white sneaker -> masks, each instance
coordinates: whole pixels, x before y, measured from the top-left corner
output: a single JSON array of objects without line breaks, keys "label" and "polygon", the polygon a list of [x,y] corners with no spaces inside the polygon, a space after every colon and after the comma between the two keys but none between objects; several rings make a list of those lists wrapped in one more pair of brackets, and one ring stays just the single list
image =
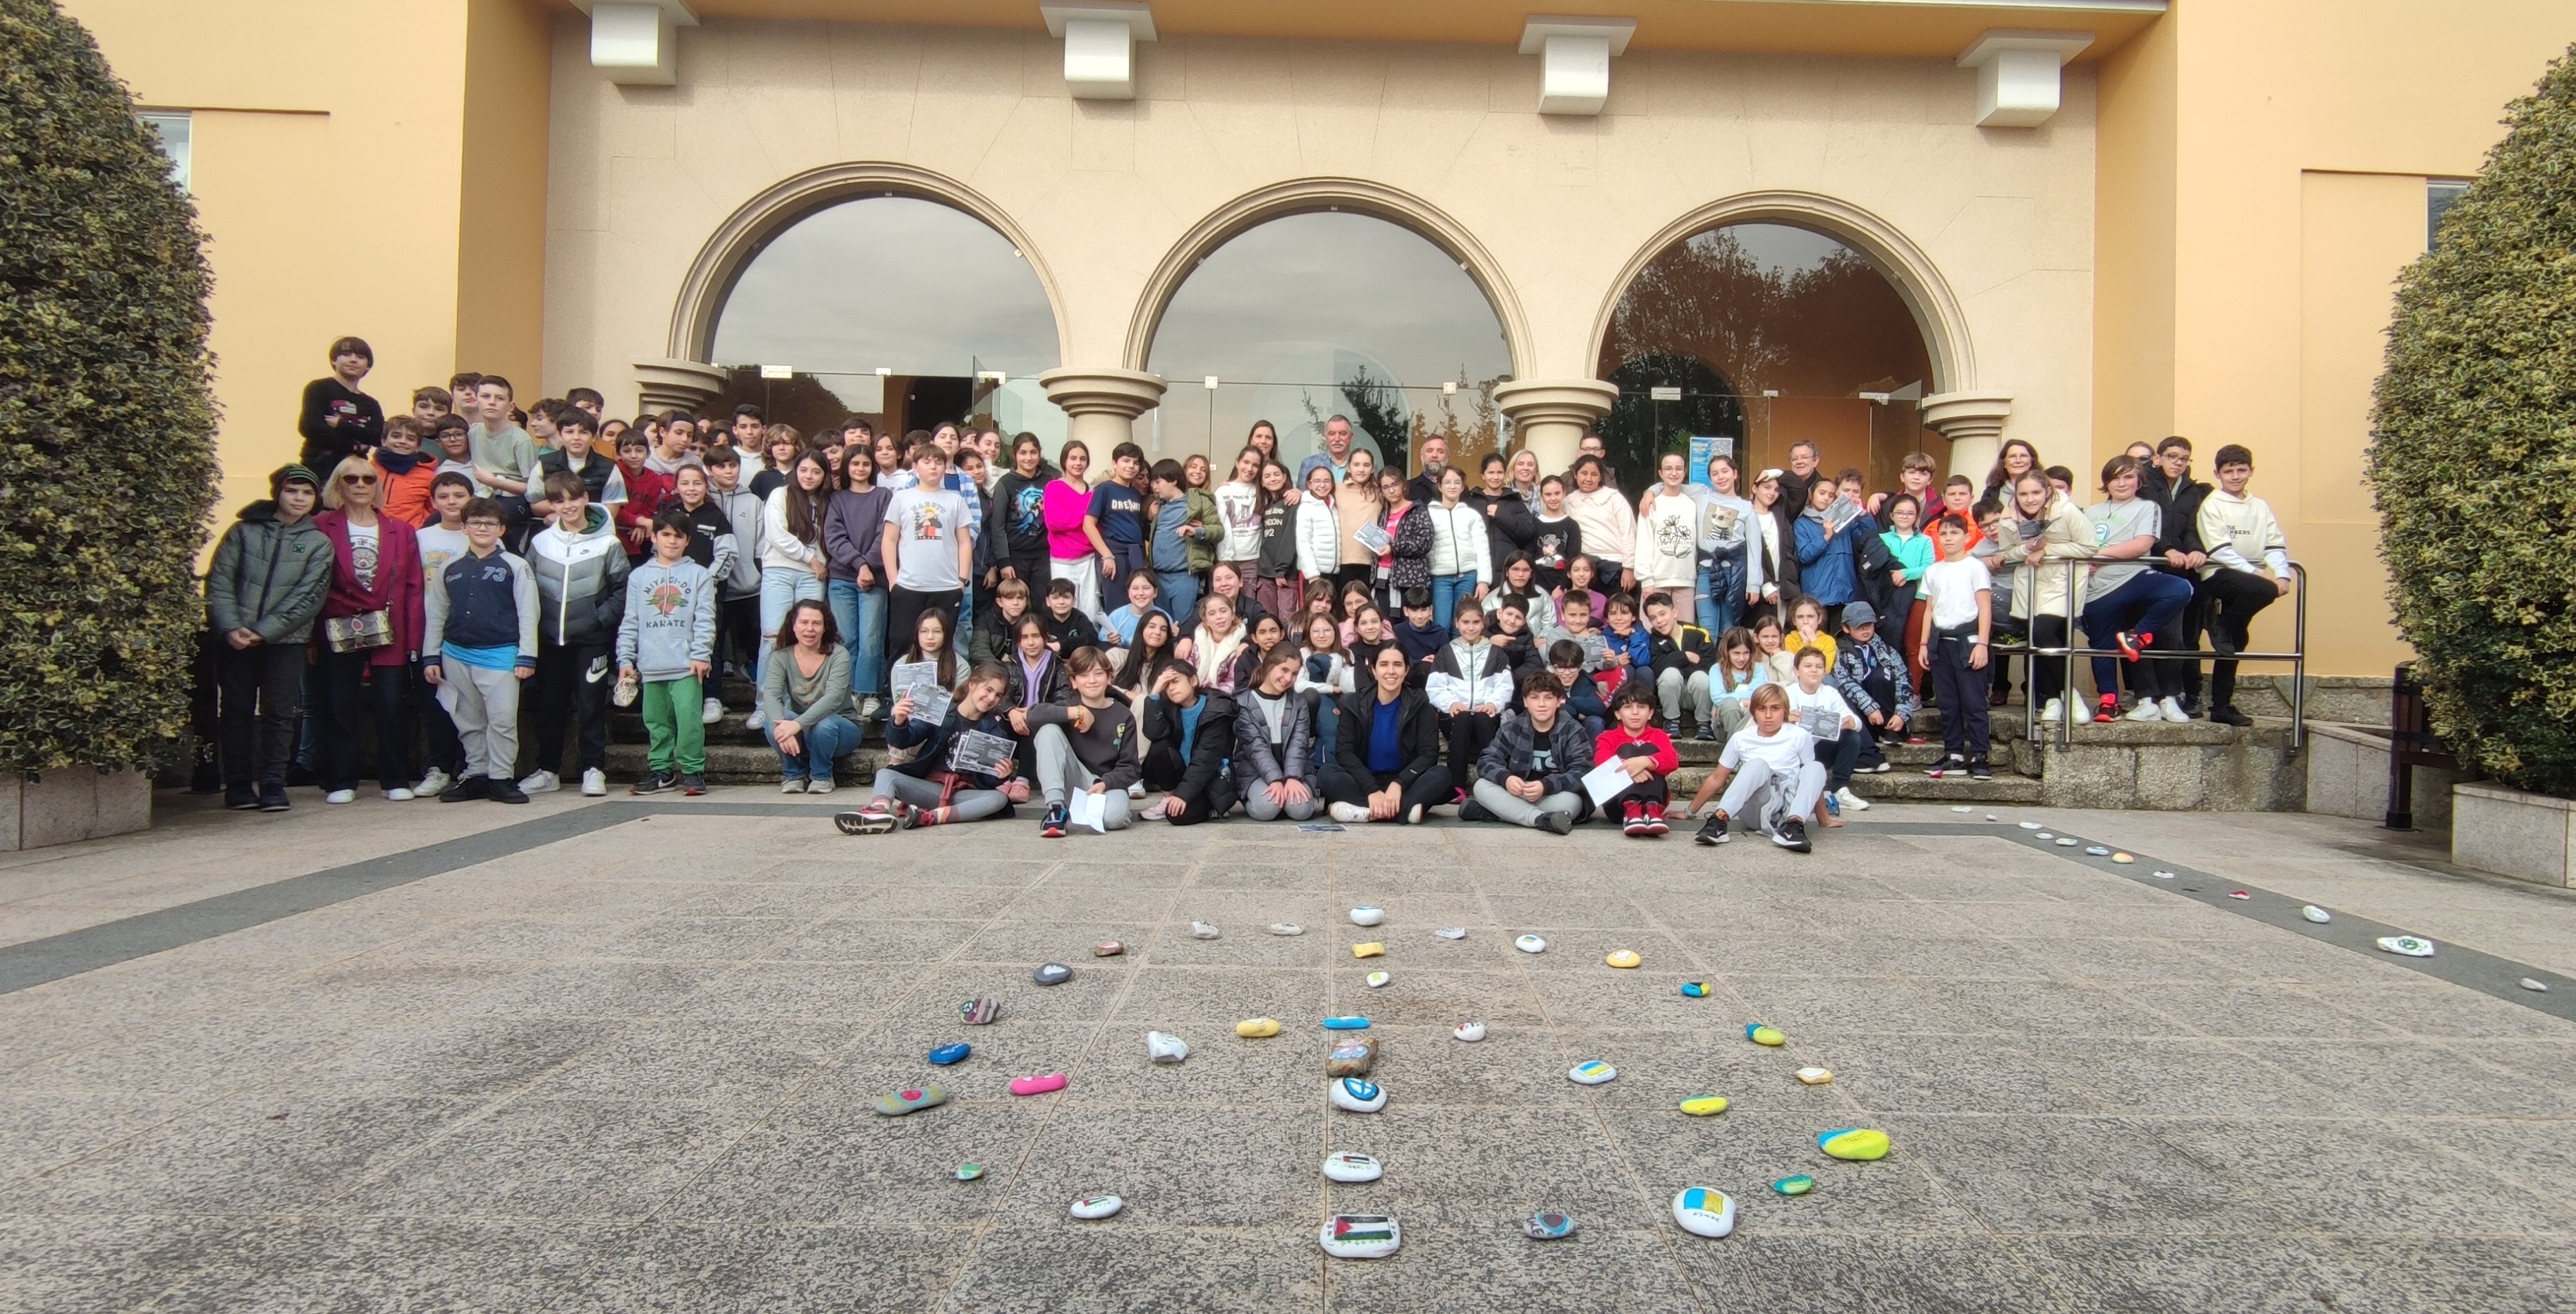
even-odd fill
[{"label": "white sneaker", "polygon": [[606,796],[607,784],[604,770],[597,768],[584,769],[580,789],[582,796],[595,797]]},{"label": "white sneaker", "polygon": [[326,804],[338,805],[354,803],[356,796],[355,789],[341,789],[327,792],[324,799]]},{"label": "white sneaker", "polygon": [[2079,697],[2073,704],[2073,723],[2078,724],[2089,724],[2095,719],[2092,709]]},{"label": "white sneaker", "polygon": [[836,782],[828,779],[813,779],[807,785],[806,792],[811,795],[827,795],[833,793],[836,788]]},{"label": "white sneaker", "polygon": [[781,794],[802,794],[808,791],[809,786],[808,781],[802,778],[789,778],[782,780]]},{"label": "white sneaker", "polygon": [[1850,811],[1865,811],[1872,807],[1870,803],[1846,786],[1836,792],[1835,797],[1843,809]]},{"label": "white sneaker", "polygon": [[1340,802],[1333,802],[1327,810],[1335,821],[1347,824],[1367,823],[1370,816],[1368,809],[1363,806]]},{"label": "white sneaker", "polygon": [[872,721],[878,719],[884,705],[879,695],[865,695],[860,708],[860,716],[863,721]]},{"label": "white sneaker", "polygon": [[2059,722],[2064,710],[2062,699],[2052,698],[2046,702],[2041,713],[2041,725],[2053,725]]},{"label": "white sneaker", "polygon": [[763,730],[765,726],[765,717],[761,710],[755,709],[745,718],[744,725],[745,729],[756,732]]},{"label": "white sneaker", "polygon": [[2158,705],[2165,721],[2173,723],[2186,724],[2192,720],[2191,716],[2183,710],[2177,698],[2168,696],[2159,700]]},{"label": "white sneaker", "polygon": [[702,704],[702,724],[713,725],[721,721],[725,715],[725,709],[720,699],[713,697],[706,697]]},{"label": "white sneaker", "polygon": [[413,792],[417,795],[435,796],[446,791],[453,783],[451,777],[442,769],[432,768],[422,778],[415,787]]},{"label": "white sneaker", "polygon": [[554,771],[540,770],[520,780],[517,785],[521,791],[531,795],[557,791],[560,787],[560,779]]},{"label": "white sneaker", "polygon": [[412,801],[415,797],[414,791],[407,788],[398,787],[385,791],[386,800],[393,802]]},{"label": "white sneaker", "polygon": [[1146,796],[1146,791],[1139,781],[1126,788],[1130,800],[1141,802]]},{"label": "white sneaker", "polygon": [[2141,699],[2122,719],[2132,722],[2161,722],[2167,719],[2161,709],[2153,700]]}]

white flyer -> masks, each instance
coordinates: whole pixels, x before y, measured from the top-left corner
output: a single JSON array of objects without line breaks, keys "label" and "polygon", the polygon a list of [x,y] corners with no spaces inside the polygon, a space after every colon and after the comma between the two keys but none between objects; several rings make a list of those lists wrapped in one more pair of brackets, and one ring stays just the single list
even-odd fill
[{"label": "white flyer", "polygon": [[1092,792],[1086,789],[1073,792],[1068,799],[1068,818],[1071,824],[1091,828],[1097,833],[1105,834],[1105,794]]},{"label": "white flyer", "polygon": [[1627,759],[1613,759],[1597,766],[1581,779],[1586,791],[1596,807],[1606,806],[1609,801],[1636,783],[1626,768]]}]

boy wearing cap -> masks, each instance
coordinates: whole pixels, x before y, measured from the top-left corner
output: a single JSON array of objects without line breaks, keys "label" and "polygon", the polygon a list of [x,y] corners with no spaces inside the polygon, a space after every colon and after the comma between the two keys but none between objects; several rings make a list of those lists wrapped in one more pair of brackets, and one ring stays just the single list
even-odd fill
[{"label": "boy wearing cap", "polygon": [[1877,634],[1878,616],[1869,602],[1856,602],[1847,607],[1843,618],[1844,640],[1839,644],[1831,681],[1847,703],[1870,730],[1870,741],[1862,746],[1857,770],[1882,773],[1890,768],[1881,750],[1903,743],[1919,704],[1910,676],[1895,647]]}]

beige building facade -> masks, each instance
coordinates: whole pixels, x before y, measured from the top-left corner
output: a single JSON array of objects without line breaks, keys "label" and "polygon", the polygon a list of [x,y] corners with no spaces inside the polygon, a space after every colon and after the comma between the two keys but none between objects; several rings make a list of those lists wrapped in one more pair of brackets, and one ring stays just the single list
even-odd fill
[{"label": "beige building facade", "polygon": [[[2392,277],[2429,241],[2433,202],[2477,167],[2502,110],[2576,34],[2562,4],[2496,0],[2440,9],[2390,0],[2025,0],[2003,3],[1660,0],[1531,11],[1472,0],[1401,5],[852,0],[448,0],[176,6],[141,0],[69,0],[145,105],[193,118],[191,182],[212,240],[229,501],[294,449],[294,397],[338,333],[368,336],[388,410],[459,368],[512,375],[526,400],[596,386],[615,412],[751,400],[910,424],[943,406],[1042,434],[1230,461],[1249,417],[1274,419],[1293,451],[1349,397],[1393,450],[1440,431],[1564,465],[1586,427],[1649,451],[1707,434],[1766,464],[1800,436],[1877,475],[1914,448],[1981,480],[2001,440],[2021,438],[2082,477],[2130,441],[2184,432],[2207,452],[2244,442],[2312,580],[2310,640],[2318,674],[2383,675],[2404,650],[2387,623],[2359,459]],[[309,204],[317,174],[355,198],[346,212]],[[904,336],[944,343],[939,361],[897,359]],[[861,289],[928,267],[917,294]]]}]

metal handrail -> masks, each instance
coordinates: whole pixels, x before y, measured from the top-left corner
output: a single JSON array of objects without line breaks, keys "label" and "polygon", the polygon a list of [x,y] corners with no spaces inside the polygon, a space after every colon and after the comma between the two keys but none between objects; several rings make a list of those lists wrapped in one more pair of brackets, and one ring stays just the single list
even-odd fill
[{"label": "metal handrail", "polygon": [[[2291,757],[2303,752],[2305,736],[2304,706],[2306,689],[2307,570],[2299,561],[2290,561],[2295,580],[2293,649],[2288,652],[2244,652],[2228,655],[2196,649],[2188,651],[2153,650],[2157,660],[2283,661],[2293,664]],[[2120,650],[2069,646],[2041,647],[2034,644],[2024,646],[2023,653],[2034,661],[2041,658],[2062,658],[2065,662],[2055,746],[2062,751],[2071,746],[2076,701],[2075,662],[2077,658],[2126,657]],[[2090,558],[2062,558],[2055,562],[2068,568],[2066,629],[2070,639],[2077,633],[2077,567],[2095,564]],[[2039,743],[2042,737],[2037,709],[2025,709],[2029,741]]]}]

